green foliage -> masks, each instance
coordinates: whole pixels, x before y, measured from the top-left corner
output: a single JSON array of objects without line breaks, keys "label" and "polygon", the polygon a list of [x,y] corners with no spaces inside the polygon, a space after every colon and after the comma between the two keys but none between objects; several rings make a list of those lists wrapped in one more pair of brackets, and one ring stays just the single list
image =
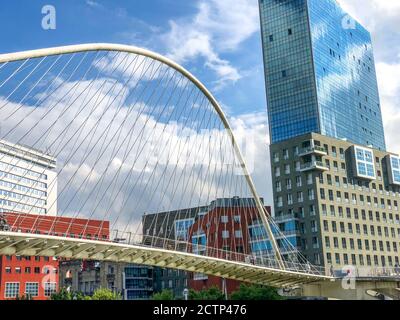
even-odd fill
[{"label": "green foliage", "polygon": [[69,291],[65,288],[62,288],[59,292],[51,295],[50,299],[53,300],[87,300],[83,293],[79,292],[67,292]]},{"label": "green foliage", "polygon": [[52,294],[50,298],[52,300],[73,300],[73,294],[74,293],[68,292],[66,288],[61,288],[59,292]]},{"label": "green foliage", "polygon": [[192,289],[190,289],[189,294],[189,300],[216,300],[220,301],[225,300],[225,296],[221,290],[217,287],[211,287],[211,288],[204,290],[200,291],[196,291]]},{"label": "green foliage", "polygon": [[121,295],[109,289],[104,288],[100,288],[95,291],[91,299],[92,300],[120,300],[122,299]]},{"label": "green foliage", "polygon": [[174,295],[172,291],[170,290],[164,290],[158,293],[153,294],[152,299],[155,300],[162,300],[167,301],[174,300]]},{"label": "green foliage", "polygon": [[275,288],[269,287],[264,286],[252,285],[251,286],[242,284],[239,289],[231,294],[231,300],[245,301],[252,300],[283,300],[284,298],[280,296]]}]

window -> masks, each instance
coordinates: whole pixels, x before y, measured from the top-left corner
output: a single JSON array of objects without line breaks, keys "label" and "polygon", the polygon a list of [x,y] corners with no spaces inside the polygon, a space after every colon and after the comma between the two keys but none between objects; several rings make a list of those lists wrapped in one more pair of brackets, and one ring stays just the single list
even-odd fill
[{"label": "window", "polygon": [[330,246],[330,238],[329,237],[325,237],[325,244],[326,248],[328,248],[329,250]]},{"label": "window", "polygon": [[227,222],[228,224],[228,216],[221,216],[221,222],[226,224]]},{"label": "window", "polygon": [[289,150],[288,149],[284,149],[283,152],[283,156],[285,160],[288,160],[289,158]]},{"label": "window", "polygon": [[326,199],[325,192],[325,191],[322,187],[320,190],[320,197],[323,201],[324,200]]},{"label": "window", "polygon": [[292,180],[290,179],[286,179],[286,188],[287,190],[291,190],[292,188]]},{"label": "window", "polygon": [[307,177],[307,183],[308,185],[312,185],[313,183],[313,175],[312,174],[308,174]]},{"label": "window", "polygon": [[360,147],[356,147],[355,149],[356,157],[356,161],[357,175],[361,177],[371,178],[375,179],[375,170],[374,159],[372,150]]},{"label": "window", "polygon": [[242,231],[240,230],[236,230],[235,233],[235,238],[238,238],[239,239],[243,237],[242,235]]},{"label": "window", "polygon": [[302,203],[304,199],[303,198],[303,192],[298,192],[297,195],[297,202],[301,203],[301,201]]},{"label": "window", "polygon": [[25,285],[25,295],[32,297],[37,297],[39,293],[39,283],[35,282],[27,282]]},{"label": "window", "polygon": [[288,194],[287,197],[287,201],[288,205],[292,205],[293,203],[293,199],[292,194]]},{"label": "window", "polygon": [[313,189],[309,189],[308,192],[308,196],[309,200],[314,200],[315,198],[314,191]]},{"label": "window", "polygon": [[44,289],[45,295],[46,297],[50,297],[52,294],[56,293],[56,285],[58,285],[54,282],[46,282],[45,285],[45,289],[44,287],[45,291]]},{"label": "window", "polygon": [[227,230],[223,230],[222,233],[222,238],[224,239],[228,239],[229,237],[229,231]]},{"label": "window", "polygon": [[273,35],[270,35],[269,37],[269,41],[272,42],[274,41],[274,39]]},{"label": "window", "polygon": [[15,298],[18,296],[19,296],[20,283],[18,282],[8,282],[10,283],[6,283],[5,290],[5,298]]},{"label": "window", "polygon": [[289,36],[293,34],[293,32],[291,28],[288,29],[288,34]]},{"label": "window", "polygon": [[276,202],[277,202],[277,206],[280,207],[284,206],[283,205],[283,200],[282,196],[278,196]]},{"label": "window", "polygon": [[342,238],[342,247],[343,249],[347,249],[347,242],[346,238]]}]

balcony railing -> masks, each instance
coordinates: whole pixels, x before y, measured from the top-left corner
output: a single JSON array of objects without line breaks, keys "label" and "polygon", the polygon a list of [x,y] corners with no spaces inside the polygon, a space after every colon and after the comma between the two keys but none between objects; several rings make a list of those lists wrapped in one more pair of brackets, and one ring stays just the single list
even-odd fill
[{"label": "balcony railing", "polygon": [[318,154],[316,155],[326,156],[327,154],[327,152],[325,148],[320,146],[308,146],[310,147],[302,148],[300,151],[299,155],[300,157],[312,154]]},{"label": "balcony railing", "polygon": [[314,162],[309,162],[304,164],[301,166],[301,170],[302,172],[306,171],[317,170],[328,171],[329,169],[323,162],[319,161],[312,161]]}]

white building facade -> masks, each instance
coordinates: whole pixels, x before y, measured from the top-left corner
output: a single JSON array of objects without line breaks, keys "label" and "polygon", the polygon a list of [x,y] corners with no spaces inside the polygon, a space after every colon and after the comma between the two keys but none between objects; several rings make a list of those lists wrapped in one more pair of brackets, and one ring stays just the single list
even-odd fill
[{"label": "white building facade", "polygon": [[27,147],[0,140],[0,212],[12,212],[41,215],[56,216],[57,212],[57,183],[56,158],[37,150]]}]

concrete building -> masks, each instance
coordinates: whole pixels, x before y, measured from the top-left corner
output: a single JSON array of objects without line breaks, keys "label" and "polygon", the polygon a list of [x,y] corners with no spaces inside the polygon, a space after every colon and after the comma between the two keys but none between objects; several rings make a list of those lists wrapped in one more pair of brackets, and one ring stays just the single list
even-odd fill
[{"label": "concrete building", "polygon": [[77,260],[66,260],[60,262],[60,287],[64,287],[73,292],[80,292],[86,295],[93,295],[94,291],[101,288],[107,288],[122,295],[123,293],[123,280],[122,276],[125,265],[116,263],[108,262],[87,261]]},{"label": "concrete building", "polygon": [[[197,218],[207,212],[209,206],[193,208],[151,214],[145,214],[142,219],[143,233],[143,244],[162,247],[166,245],[170,248],[186,252],[189,249],[187,245],[189,240],[188,235],[189,229]],[[183,291],[188,288],[188,284],[189,272],[155,267],[153,272],[154,276],[154,292],[160,292],[165,289],[172,290],[176,298],[183,298]]]},{"label": "concrete building", "polygon": [[271,146],[271,156],[276,218],[281,219],[287,215],[295,215],[301,250],[311,262],[328,267],[332,264],[336,270],[346,265],[354,265],[362,267],[392,267],[399,263],[400,231],[400,213],[399,209],[400,193],[400,167],[399,156],[390,153],[313,133],[309,133]]},{"label": "concrete building", "polygon": [[153,269],[154,291],[155,293],[160,292],[164,290],[171,290],[175,298],[180,299],[184,299],[184,290],[188,288],[188,280],[189,276],[187,272],[182,270],[176,270],[157,267]]},{"label": "concrete building", "polygon": [[70,261],[62,261],[60,264],[60,285],[72,292],[79,292],[89,296],[93,295],[96,290],[102,288],[107,288],[121,295],[122,299],[127,300],[146,300],[150,299],[154,292],[153,285],[153,268],[145,266],[131,264],[102,261],[90,261],[72,260]]},{"label": "concrete building", "polygon": [[14,144],[0,139],[0,212],[11,212],[30,213],[40,215],[55,216],[57,212],[57,184],[56,159],[45,153],[28,147]]}]

